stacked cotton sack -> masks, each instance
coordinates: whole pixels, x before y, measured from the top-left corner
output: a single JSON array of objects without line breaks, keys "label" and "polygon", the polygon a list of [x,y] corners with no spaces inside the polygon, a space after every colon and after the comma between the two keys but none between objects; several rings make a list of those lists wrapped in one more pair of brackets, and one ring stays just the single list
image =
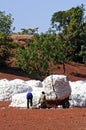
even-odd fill
[{"label": "stacked cotton sack", "polygon": [[56,98],[61,100],[66,98],[70,96],[71,92],[71,86],[70,88],[69,82],[66,76],[64,75],[51,75],[47,77],[43,82],[43,87],[46,94],[48,100],[52,100],[56,99]]}]

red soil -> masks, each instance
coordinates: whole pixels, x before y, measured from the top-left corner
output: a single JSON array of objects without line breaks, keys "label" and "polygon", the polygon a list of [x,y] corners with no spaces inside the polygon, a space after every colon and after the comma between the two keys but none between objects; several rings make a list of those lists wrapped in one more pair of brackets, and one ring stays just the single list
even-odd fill
[{"label": "red soil", "polygon": [[[63,67],[64,66],[60,65],[60,68],[55,71],[53,71],[53,74],[59,74],[66,75],[70,81],[85,80],[86,80],[86,65],[81,64],[77,63],[69,63],[67,64],[66,62],[65,67],[65,74],[63,68]],[[1,69],[0,67],[0,79],[4,79],[5,78],[9,80],[18,79],[26,80],[30,80],[29,76],[28,78],[27,75],[20,71],[16,70],[13,68],[7,68]]]},{"label": "red soil", "polygon": [[[0,105],[0,130],[86,130],[86,108],[74,108],[64,109],[60,108],[54,109],[26,109],[14,108],[10,108],[9,105],[10,102],[2,102],[1,100]],[[73,64],[66,64],[66,70],[65,75],[67,75],[70,81],[85,80],[86,80],[86,67],[85,65],[72,63]],[[30,79],[24,76],[19,76],[18,74],[14,75],[12,72],[8,73],[5,71],[1,71],[0,75],[0,79],[6,78],[10,80],[17,78],[20,79],[28,80]],[[57,71],[57,74],[63,74],[63,69],[61,69]],[[54,73],[56,73],[55,71]]]},{"label": "red soil", "polygon": [[[60,108],[54,109],[26,109],[12,108],[8,108],[5,104],[9,104],[7,103],[4,104],[5,107],[0,107],[0,130],[86,130],[86,108],[74,108],[64,109]],[[3,101],[2,103],[1,103],[3,105]]]}]

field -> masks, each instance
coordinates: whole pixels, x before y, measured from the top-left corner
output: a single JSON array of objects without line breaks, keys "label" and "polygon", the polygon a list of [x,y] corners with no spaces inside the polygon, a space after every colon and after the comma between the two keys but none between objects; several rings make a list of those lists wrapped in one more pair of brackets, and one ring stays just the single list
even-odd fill
[{"label": "field", "polygon": [[[1,101],[0,104],[0,130],[86,130],[86,108],[74,108],[64,109],[60,108],[52,109],[30,109],[10,108],[9,106],[10,102]],[[66,70],[65,75],[67,75],[69,80],[72,81],[82,80],[86,80],[86,66],[81,64],[76,63],[72,63],[70,64],[65,64],[65,66]],[[25,80],[29,80],[31,79],[24,74],[20,72],[13,70],[11,69],[13,68],[9,68],[7,69],[1,69],[0,72],[0,79],[7,78],[8,80],[12,80],[16,78]],[[61,65],[61,69],[56,72],[53,73],[57,74],[63,74],[63,70]]]}]

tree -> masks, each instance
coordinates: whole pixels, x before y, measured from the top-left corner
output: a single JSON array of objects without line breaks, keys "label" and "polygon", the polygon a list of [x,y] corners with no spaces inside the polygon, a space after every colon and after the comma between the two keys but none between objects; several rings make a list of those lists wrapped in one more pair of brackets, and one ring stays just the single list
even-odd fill
[{"label": "tree", "polygon": [[12,14],[6,15],[5,12],[1,12],[0,10],[0,65],[6,62],[5,61],[8,57],[9,59],[10,53],[11,55],[11,50],[13,46],[12,41],[13,41],[10,36],[9,34],[12,32],[11,27],[12,27],[13,19],[11,15]]},{"label": "tree", "polygon": [[14,54],[11,54],[12,50],[13,47],[14,49],[15,44],[12,44],[13,40],[12,39],[9,35],[5,34],[4,34],[0,32],[0,65],[6,64],[5,63],[5,61],[12,55]]},{"label": "tree", "polygon": [[64,45],[65,43],[67,48],[68,46],[67,51],[66,53],[67,57],[71,57],[69,59],[73,60],[74,61],[83,62],[83,56],[82,54],[82,58],[80,54],[81,50],[82,47],[80,46],[84,46],[85,48],[86,44],[86,18],[85,19],[84,14],[85,8],[84,10],[84,6],[83,4],[80,6],[78,6],[74,8],[72,8],[66,11],[63,11],[55,12],[52,17],[51,22],[53,27],[56,28],[56,29],[59,33],[59,35]]},{"label": "tree", "polygon": [[33,29],[31,28],[27,28],[29,29],[22,28],[21,31],[22,29],[22,34],[31,34],[29,35],[33,34],[31,35],[38,33],[38,27]]},{"label": "tree", "polygon": [[63,61],[65,56],[64,52],[63,48],[64,49],[61,45],[61,41],[57,38],[55,34],[42,34],[38,35],[39,34],[35,35],[30,40],[30,42],[27,48],[26,49],[18,48],[18,52],[16,57],[17,57],[16,65],[20,68],[27,72],[30,75],[34,75],[40,79],[42,79],[44,75],[45,76],[49,75],[52,71],[52,69],[49,69],[50,63],[55,64],[55,66],[58,62],[59,63]]},{"label": "tree", "polygon": [[7,15],[6,16],[5,12],[1,12],[0,10],[0,32],[4,33],[5,34],[9,34],[13,31],[11,30],[12,24],[14,19],[13,19],[11,14]]}]

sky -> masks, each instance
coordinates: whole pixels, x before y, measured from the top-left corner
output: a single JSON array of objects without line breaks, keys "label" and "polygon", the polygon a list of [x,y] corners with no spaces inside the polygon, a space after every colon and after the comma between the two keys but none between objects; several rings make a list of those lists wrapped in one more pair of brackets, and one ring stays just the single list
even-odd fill
[{"label": "sky", "polygon": [[25,28],[26,29],[30,28],[34,28],[38,27],[38,32],[41,33],[41,32],[45,33],[49,29],[51,22],[52,15],[56,12],[60,11],[67,10],[73,7],[80,6],[82,4],[84,4],[85,5],[85,9],[86,9],[86,0],[0,0],[0,11],[5,11],[6,15],[11,13],[12,17],[13,19],[14,17],[13,27],[15,27],[15,32],[21,32],[21,28]]}]

